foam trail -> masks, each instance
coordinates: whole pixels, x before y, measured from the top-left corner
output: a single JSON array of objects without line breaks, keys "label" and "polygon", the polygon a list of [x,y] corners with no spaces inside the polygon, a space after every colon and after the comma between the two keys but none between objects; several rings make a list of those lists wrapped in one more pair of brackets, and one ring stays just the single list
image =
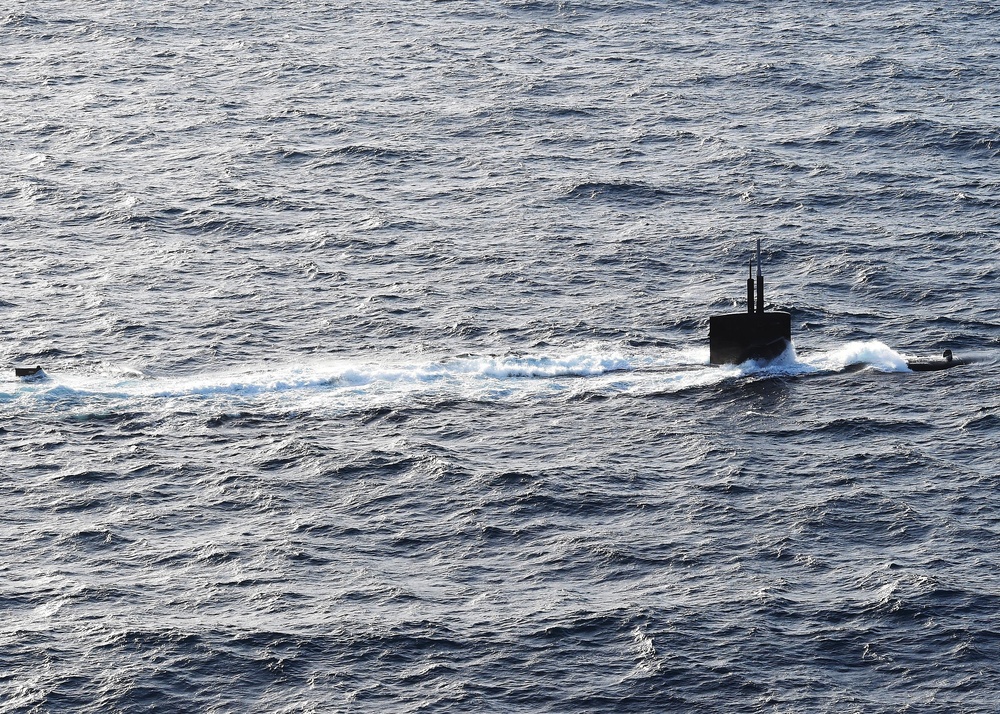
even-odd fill
[{"label": "foam trail", "polygon": [[741,365],[710,366],[706,347],[664,351],[653,354],[629,354],[597,348],[556,355],[544,354],[446,357],[420,362],[388,364],[343,360],[332,360],[299,366],[247,368],[189,377],[137,377],[134,370],[108,375],[86,375],[54,372],[45,381],[19,384],[14,394],[0,395],[0,399],[26,398],[48,403],[83,402],[92,400],[229,399],[244,400],[277,399],[302,406],[381,402],[404,402],[419,394],[493,400],[549,394],[614,393],[642,394],[669,393],[708,386],[743,377],[797,376],[825,372],[839,372],[861,363],[881,372],[908,371],[904,357],[879,341],[853,342],[800,359],[793,347],[777,359],[767,363],[748,362]]},{"label": "foam trail", "polygon": [[547,379],[567,377],[592,377],[614,372],[628,372],[647,365],[683,361],[677,354],[665,361],[650,357],[630,357],[618,352],[581,351],[565,355],[467,356],[411,363],[381,364],[370,362],[335,360],[296,366],[238,369],[189,377],[152,377],[136,379],[134,370],[127,378],[54,372],[45,380],[37,383],[19,382],[17,393],[52,400],[93,397],[117,398],[248,397],[297,391],[376,388],[444,388],[473,382]]}]

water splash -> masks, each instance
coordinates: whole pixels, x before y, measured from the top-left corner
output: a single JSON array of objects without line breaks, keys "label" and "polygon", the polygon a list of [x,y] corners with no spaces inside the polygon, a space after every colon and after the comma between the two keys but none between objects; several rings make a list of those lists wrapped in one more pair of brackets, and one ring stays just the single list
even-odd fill
[{"label": "water splash", "polygon": [[811,356],[802,363],[820,370],[836,372],[861,365],[869,367],[880,372],[905,372],[909,370],[904,356],[878,340],[868,340],[864,341],[852,341],[840,347]]}]

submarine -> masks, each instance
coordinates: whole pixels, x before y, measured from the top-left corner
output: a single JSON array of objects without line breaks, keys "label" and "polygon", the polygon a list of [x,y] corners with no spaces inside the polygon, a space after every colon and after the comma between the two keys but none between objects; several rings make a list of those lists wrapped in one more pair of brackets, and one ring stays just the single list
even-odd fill
[{"label": "submarine", "polygon": [[[747,284],[747,312],[725,314],[709,316],[710,365],[737,365],[751,360],[765,362],[773,360],[783,354],[791,344],[791,316],[789,312],[765,310],[764,281],[761,263],[761,244],[758,238],[756,244],[756,280],[754,274],[754,255],[750,257]],[[914,372],[936,371],[969,364],[971,360],[955,357],[950,349],[945,350],[941,358],[917,357],[906,360],[907,367]]]}]

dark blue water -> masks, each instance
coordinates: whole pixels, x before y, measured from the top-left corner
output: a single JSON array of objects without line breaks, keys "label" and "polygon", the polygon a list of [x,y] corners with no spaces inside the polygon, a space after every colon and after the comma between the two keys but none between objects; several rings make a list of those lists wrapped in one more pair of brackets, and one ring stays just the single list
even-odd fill
[{"label": "dark blue water", "polygon": [[[0,12],[0,231],[0,366],[0,712],[620,711],[995,712],[1000,691],[1000,511],[997,251],[1000,229],[999,11],[993,3],[622,2],[459,2],[377,4],[21,3]],[[772,365],[709,366],[708,315],[739,309],[749,249],[762,238],[769,304],[792,313],[795,351]],[[949,349],[975,363],[939,373],[910,373],[905,359]],[[15,380],[13,364],[44,365],[46,379]]]}]

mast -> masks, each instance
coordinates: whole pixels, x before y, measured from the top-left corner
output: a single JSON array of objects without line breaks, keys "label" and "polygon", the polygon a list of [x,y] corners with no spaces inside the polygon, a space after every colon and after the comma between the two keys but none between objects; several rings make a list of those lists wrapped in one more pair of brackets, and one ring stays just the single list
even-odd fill
[{"label": "mast", "polygon": [[757,292],[756,307],[756,312],[761,315],[764,311],[764,281],[761,268],[761,250],[760,239],[758,238],[756,242],[757,264],[757,281],[756,288]]}]

